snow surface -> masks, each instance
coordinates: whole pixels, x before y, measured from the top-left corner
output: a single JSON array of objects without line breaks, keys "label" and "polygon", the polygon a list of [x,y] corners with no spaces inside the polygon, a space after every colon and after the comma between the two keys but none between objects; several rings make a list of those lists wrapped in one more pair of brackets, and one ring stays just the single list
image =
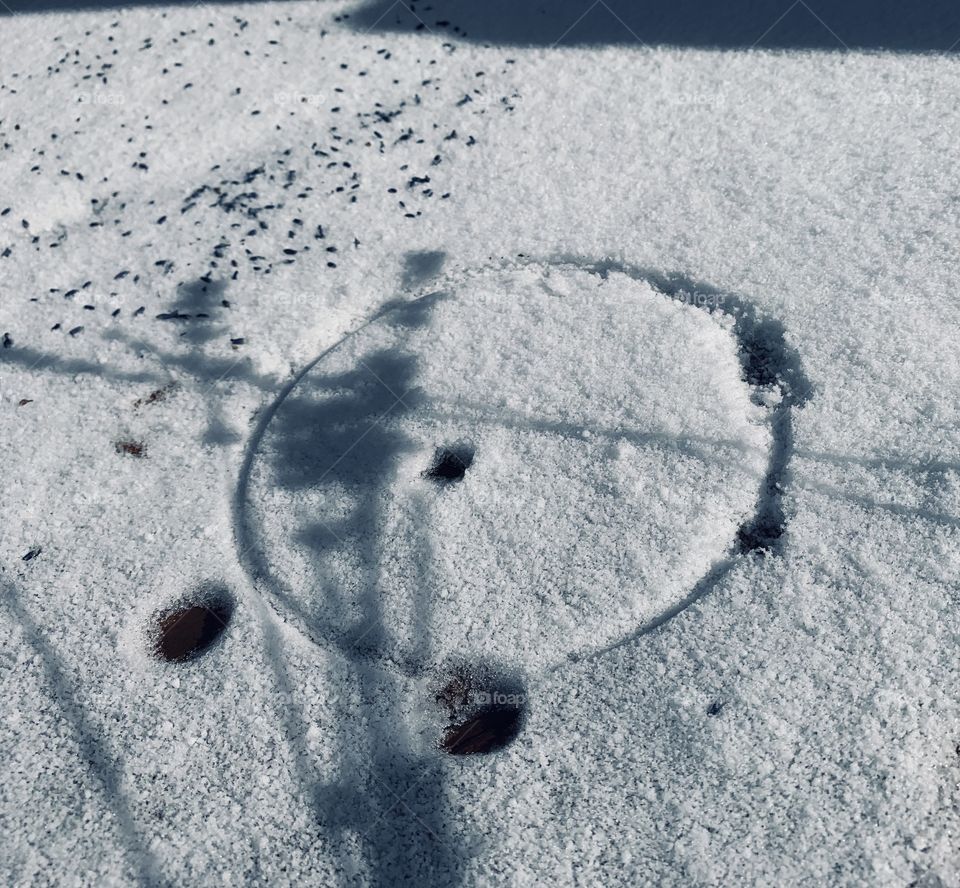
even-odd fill
[{"label": "snow surface", "polygon": [[[278,407],[261,439],[245,505],[264,536],[255,560],[268,562],[266,593],[274,598],[311,637],[362,646],[395,661],[438,666],[452,657],[508,663],[529,673],[626,636],[679,604],[733,545],[738,530],[755,512],[770,450],[761,408],[752,405],[732,334],[693,305],[676,302],[621,274],[604,278],[576,269],[525,268],[442,282],[442,288],[389,312],[320,359]],[[462,480],[444,484],[424,475],[442,446],[464,451]],[[584,339],[604,346],[584,355]]]},{"label": "snow surface", "polygon": [[[960,70],[951,55],[838,51],[778,38],[785,51],[651,46],[589,30],[600,46],[558,35],[529,47],[500,30],[473,40],[433,22],[419,32],[344,3],[293,2],[18,15],[0,19],[0,411],[3,417],[0,878],[5,884],[619,884],[960,885],[960,699],[958,695],[960,468],[957,134]],[[519,739],[493,756],[449,757],[438,751],[433,666],[459,656],[492,660],[522,683],[529,711]],[[403,446],[371,457],[386,477],[309,481],[318,464],[296,458],[361,418],[384,391],[357,376],[357,361],[378,353],[422,394],[376,431]],[[149,652],[152,616],[214,584],[230,589],[237,609],[217,645],[189,663],[162,663]],[[476,454],[462,481],[443,487],[421,476],[437,448],[469,440]],[[364,594],[383,614],[365,648],[348,632]],[[354,522],[341,540],[302,536],[305,524]],[[329,573],[335,568],[350,609],[334,614]],[[487,613],[482,598],[508,582],[515,595]],[[915,28],[899,49],[941,49]],[[849,44],[882,49],[885,24]],[[373,563],[384,567],[380,597],[362,579]],[[299,409],[325,421],[290,433]],[[410,614],[412,585],[430,619]],[[604,520],[579,526],[572,507]],[[449,299],[411,303],[438,290]]]}]

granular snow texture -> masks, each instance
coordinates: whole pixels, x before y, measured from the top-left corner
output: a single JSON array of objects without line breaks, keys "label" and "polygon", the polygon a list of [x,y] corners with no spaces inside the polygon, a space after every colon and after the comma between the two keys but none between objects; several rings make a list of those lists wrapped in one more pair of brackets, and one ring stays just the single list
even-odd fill
[{"label": "granular snow texture", "polygon": [[[263,439],[245,509],[255,514],[268,576],[264,591],[310,635],[418,668],[458,657],[538,670],[624,637],[681,602],[733,545],[738,529],[755,513],[770,450],[762,409],[751,403],[731,331],[699,308],[671,300],[620,273],[607,278],[574,269],[529,267],[443,282],[441,289],[393,309],[321,358],[277,409]],[[430,473],[438,450],[454,467]],[[604,346],[584,354],[584,339]]]},{"label": "granular snow texture", "polygon": [[[757,49],[729,30],[708,49],[700,27],[642,31],[643,19],[611,2],[525,11],[516,30],[453,4],[386,12],[380,3],[303,2],[68,11],[0,17],[0,414],[4,496],[0,505],[0,883],[15,885],[960,885],[960,560],[959,255],[960,67],[947,49],[960,35],[955,9],[929,0],[927,29],[906,9],[898,40],[889,2],[857,18],[804,2],[784,13],[755,3]],[[446,755],[451,720],[474,716],[452,698],[459,667],[483,676],[482,693],[520,702],[519,736],[492,755]],[[158,619],[214,600],[230,602],[230,617],[196,656],[169,662],[156,654]],[[338,466],[330,467],[381,403],[388,413]]]}]

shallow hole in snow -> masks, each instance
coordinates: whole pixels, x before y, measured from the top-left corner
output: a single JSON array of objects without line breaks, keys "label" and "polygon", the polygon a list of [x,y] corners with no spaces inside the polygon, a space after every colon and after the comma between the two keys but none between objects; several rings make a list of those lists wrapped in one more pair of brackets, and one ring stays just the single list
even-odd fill
[{"label": "shallow hole in snow", "polygon": [[526,714],[526,697],[516,680],[493,674],[488,670],[461,667],[454,670],[436,693],[435,699],[446,711],[450,722],[444,730],[438,745],[441,750],[451,755],[470,755],[493,753],[508,746],[521,732]]},{"label": "shallow hole in snow", "polygon": [[441,749],[451,755],[460,755],[483,754],[494,752],[507,746],[520,734],[523,718],[523,710],[518,708],[490,706],[477,713],[474,717],[462,723],[448,727],[444,733],[440,745]]},{"label": "shallow hole in snow", "polygon": [[171,662],[184,662],[200,656],[216,642],[227,627],[232,616],[234,605],[230,597],[222,590],[217,590],[212,593],[208,592],[194,602],[183,602],[172,608],[161,612],[154,619],[154,651],[159,658]]},{"label": "shallow hole in snow", "polygon": [[466,471],[472,464],[474,457],[474,450],[471,446],[462,444],[453,446],[437,448],[431,466],[423,475],[441,484],[450,484],[462,480]]}]

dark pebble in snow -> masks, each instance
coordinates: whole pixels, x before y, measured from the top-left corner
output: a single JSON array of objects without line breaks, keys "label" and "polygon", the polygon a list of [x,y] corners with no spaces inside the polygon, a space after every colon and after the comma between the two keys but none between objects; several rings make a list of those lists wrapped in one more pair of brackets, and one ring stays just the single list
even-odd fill
[{"label": "dark pebble in snow", "polygon": [[438,745],[441,750],[452,755],[471,755],[491,753],[506,747],[518,736],[523,726],[526,710],[525,696],[517,683],[511,679],[496,676],[484,668],[456,668],[436,693],[435,699],[446,711],[450,723],[444,730]]},{"label": "dark pebble in snow", "polygon": [[233,600],[222,590],[217,590],[213,593],[206,593],[195,603],[185,603],[159,614],[155,619],[155,638],[154,651],[161,658],[170,662],[182,662],[194,659],[204,653],[217,641],[229,624],[234,610]]},{"label": "dark pebble in snow", "polygon": [[452,755],[466,755],[485,754],[497,751],[509,745],[518,735],[522,726],[523,713],[519,708],[509,707],[487,707],[474,717],[460,724],[454,725],[446,729],[440,743],[441,749]]}]

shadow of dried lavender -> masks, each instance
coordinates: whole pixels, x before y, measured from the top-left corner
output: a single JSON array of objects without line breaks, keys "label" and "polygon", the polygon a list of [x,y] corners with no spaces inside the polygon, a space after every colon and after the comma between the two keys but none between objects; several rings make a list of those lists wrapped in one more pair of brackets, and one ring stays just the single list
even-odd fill
[{"label": "shadow of dried lavender", "polygon": [[[299,776],[319,822],[346,841],[348,832],[361,837],[364,858],[361,864],[373,885],[455,885],[460,881],[463,860],[453,849],[454,838],[445,797],[442,764],[434,751],[423,752],[406,719],[412,683],[429,648],[430,602],[426,594],[412,594],[414,634],[408,641],[409,659],[393,671],[371,663],[383,654],[387,620],[379,596],[381,497],[395,459],[413,446],[407,437],[382,421],[388,416],[399,417],[417,407],[414,356],[384,350],[365,359],[362,366],[336,376],[301,375],[296,389],[289,387],[262,424],[261,436],[269,421],[272,448],[268,467],[272,484],[293,491],[334,483],[347,493],[352,505],[350,513],[336,522],[320,520],[300,531],[298,540],[319,564],[348,550],[362,566],[357,596],[350,598],[330,570],[312,613],[297,604],[272,571],[245,508],[251,464],[245,466],[238,489],[238,541],[244,563],[268,596],[279,599],[316,642],[343,655],[345,676],[362,699],[371,700],[364,736],[340,735],[337,759],[343,764],[339,782],[322,784],[303,766]],[[290,699],[293,687],[278,634],[268,628],[266,636],[275,682],[285,698]],[[304,713],[296,707],[284,709],[285,732],[299,762],[310,760],[303,738]],[[430,300],[393,308],[392,322],[410,327],[428,323]],[[430,540],[422,539],[419,563],[424,571],[431,560]]]}]

